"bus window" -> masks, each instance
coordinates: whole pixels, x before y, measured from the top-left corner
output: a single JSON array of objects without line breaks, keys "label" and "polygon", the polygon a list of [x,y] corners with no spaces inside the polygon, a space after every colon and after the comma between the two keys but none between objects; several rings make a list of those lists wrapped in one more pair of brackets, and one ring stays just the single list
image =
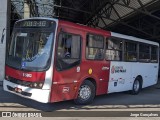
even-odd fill
[{"label": "bus window", "polygon": [[156,46],[151,46],[151,62],[158,62],[158,47]]},{"label": "bus window", "polygon": [[149,45],[140,43],[139,46],[139,61],[144,62],[150,62],[150,46]]},{"label": "bus window", "polygon": [[137,61],[137,44],[133,42],[127,42],[129,41],[125,42],[125,49],[124,47],[125,52],[124,53],[124,57],[125,61]]},{"label": "bus window", "polygon": [[106,46],[105,59],[108,60],[122,60],[122,40],[119,40],[115,38],[109,38],[106,42]]},{"label": "bus window", "polygon": [[23,54],[23,47],[25,46],[23,46],[25,39],[26,38],[17,36],[16,45],[15,43],[16,47],[15,52],[14,53],[16,57],[21,58],[22,58]]},{"label": "bus window", "polygon": [[29,31],[23,32],[17,32],[17,31],[13,34],[15,34],[12,38],[12,40],[9,52],[7,58],[7,64],[8,64],[16,68],[20,69],[22,68],[28,70],[35,70],[39,69],[40,71],[46,69],[47,69],[50,64],[51,47],[53,39],[53,33],[49,32],[43,32],[37,31],[35,30],[34,32],[27,30]]},{"label": "bus window", "polygon": [[80,56],[81,46],[80,48],[81,44],[81,37],[78,35],[74,35],[66,33],[60,33],[58,41],[57,59],[56,66],[58,70],[64,70],[72,67],[80,63]]},{"label": "bus window", "polygon": [[102,60],[104,57],[104,51],[103,53],[104,49],[104,38],[102,36],[89,34],[87,36],[86,51],[86,55],[87,59],[98,60]]}]

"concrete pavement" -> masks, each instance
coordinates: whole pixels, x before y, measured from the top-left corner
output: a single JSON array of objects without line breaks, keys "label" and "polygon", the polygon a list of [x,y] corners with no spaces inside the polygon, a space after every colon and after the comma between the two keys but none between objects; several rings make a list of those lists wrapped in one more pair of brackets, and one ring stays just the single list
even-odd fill
[{"label": "concrete pavement", "polygon": [[[124,92],[105,95],[97,96],[92,104],[88,105],[76,105],[71,101],[67,101],[51,104],[44,104],[28,99],[23,98],[13,94],[3,91],[2,86],[0,86],[0,111],[22,111],[20,112],[31,111],[35,112],[44,111],[50,111],[48,116],[53,116],[58,114],[64,116],[62,119],[64,119],[69,116],[70,116],[71,119],[76,120],[73,117],[76,111],[77,113],[77,110],[80,114],[77,115],[77,117],[81,117],[79,116],[82,115],[82,117],[89,116],[99,116],[101,113],[102,115],[109,114],[111,111],[110,115],[114,117],[117,115],[117,116],[121,116],[121,111],[124,115],[128,112],[132,113],[133,112],[153,112],[159,115],[160,118],[160,83],[157,84],[157,85],[143,89],[140,93],[139,95],[131,95],[127,93]],[[132,117],[131,116],[130,120],[134,118]],[[86,114],[81,113],[85,112]],[[123,112],[127,111],[124,113]],[[93,118],[96,119],[98,118]]]},{"label": "concrete pavement", "polygon": [[44,104],[28,99],[23,98],[13,94],[3,91],[3,89],[1,85],[0,88],[0,107],[4,106],[6,110],[7,108],[8,110],[9,106],[12,106],[12,109],[14,109],[14,107],[21,108],[21,107],[26,109],[23,110],[26,110],[30,108],[33,110],[40,110],[45,111],[45,108],[49,108],[48,107],[52,110],[50,111],[65,110],[88,110],[106,110],[110,109],[108,110],[126,109],[151,108],[155,108],[160,110],[160,81],[157,85],[143,89],[139,94],[140,95],[131,95],[125,92],[109,94],[107,95],[96,96],[95,100],[94,101],[91,105],[82,105],[84,106],[79,105],[75,105],[71,99],[71,101],[57,102],[59,103],[49,104]]}]

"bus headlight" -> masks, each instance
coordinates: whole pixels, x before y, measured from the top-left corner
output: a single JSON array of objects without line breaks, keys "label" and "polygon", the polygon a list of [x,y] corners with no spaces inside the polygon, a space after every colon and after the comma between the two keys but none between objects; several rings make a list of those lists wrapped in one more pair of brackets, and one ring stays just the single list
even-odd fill
[{"label": "bus headlight", "polygon": [[37,87],[37,83],[35,83],[32,85],[36,88]]},{"label": "bus headlight", "polygon": [[39,83],[39,87],[42,88],[43,87],[43,83]]},{"label": "bus headlight", "polygon": [[44,83],[42,82],[35,82],[29,85],[31,86],[28,87],[35,88],[42,89]]},{"label": "bus headlight", "polygon": [[43,81],[37,82],[33,82],[25,81],[14,78],[11,77],[7,75],[5,75],[5,80],[9,81],[16,84],[28,87],[33,88],[42,89],[42,88],[44,84],[44,82]]}]

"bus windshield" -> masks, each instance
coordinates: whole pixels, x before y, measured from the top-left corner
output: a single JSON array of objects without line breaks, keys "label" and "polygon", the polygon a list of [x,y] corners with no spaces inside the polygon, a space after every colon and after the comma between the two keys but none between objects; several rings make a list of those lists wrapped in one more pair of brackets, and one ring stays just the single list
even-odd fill
[{"label": "bus windshield", "polygon": [[48,68],[50,64],[51,52],[53,40],[54,34],[53,32],[44,32],[37,30],[31,31],[22,29],[24,30],[17,30],[13,31],[13,33],[9,49],[8,53],[7,60],[6,64],[12,67],[19,69],[21,69],[33,71],[40,71],[44,70]]}]

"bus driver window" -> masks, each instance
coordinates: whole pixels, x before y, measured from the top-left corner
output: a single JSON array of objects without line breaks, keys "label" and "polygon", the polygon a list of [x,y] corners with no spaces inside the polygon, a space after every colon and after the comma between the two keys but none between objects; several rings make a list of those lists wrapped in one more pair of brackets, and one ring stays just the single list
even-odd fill
[{"label": "bus driver window", "polygon": [[58,70],[63,70],[71,68],[74,66],[78,65],[80,63],[81,45],[81,37],[79,35],[75,35],[67,33],[60,33],[58,41],[58,45],[57,48],[58,46],[57,55],[57,65],[56,65]]}]

